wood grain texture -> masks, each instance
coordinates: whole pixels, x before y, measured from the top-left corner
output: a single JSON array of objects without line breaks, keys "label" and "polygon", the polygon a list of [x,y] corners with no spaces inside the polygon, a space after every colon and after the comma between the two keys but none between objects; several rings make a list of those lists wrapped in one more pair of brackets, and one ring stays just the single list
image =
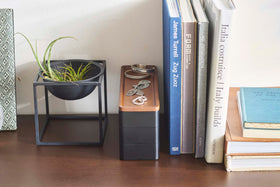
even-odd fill
[{"label": "wood grain texture", "polygon": [[139,106],[133,104],[132,100],[139,96],[138,95],[130,96],[126,96],[126,94],[129,90],[133,88],[132,85],[137,85],[140,80],[126,78],[123,73],[127,70],[129,70],[132,68],[129,66],[122,66],[121,71],[120,89],[119,104],[119,110],[122,111],[131,111],[135,112],[140,111],[159,111],[160,106],[158,88],[158,75],[156,66],[147,66],[148,69],[155,68],[154,72],[150,73],[150,77],[144,79],[142,80],[147,80],[151,81],[151,83],[149,87],[142,90],[144,92],[144,96],[146,96],[148,100],[144,103],[144,105]]},{"label": "wood grain texture", "polygon": [[[227,173],[222,164],[206,164],[203,159],[194,159],[193,155],[186,155],[170,156],[168,152],[168,145],[167,130],[164,116],[161,116],[160,125],[160,138],[161,142],[160,153],[160,159],[157,161],[119,161],[119,152],[118,115],[109,115],[109,122],[104,144],[102,147],[90,146],[35,146],[34,116],[18,116],[18,130],[15,132],[0,132],[0,176],[1,186],[20,186],[24,187],[53,186],[149,186],[189,186],[194,187],[245,186],[279,186],[279,182],[280,172],[235,172]],[[75,132],[77,137],[84,138],[92,138],[84,136],[94,136],[95,133],[88,133],[95,124],[90,123],[86,121],[81,121],[77,124],[70,125],[68,130],[63,132],[56,132],[55,128],[48,128],[46,133],[64,137]],[[82,132],[81,127],[85,127],[86,133]]]}]

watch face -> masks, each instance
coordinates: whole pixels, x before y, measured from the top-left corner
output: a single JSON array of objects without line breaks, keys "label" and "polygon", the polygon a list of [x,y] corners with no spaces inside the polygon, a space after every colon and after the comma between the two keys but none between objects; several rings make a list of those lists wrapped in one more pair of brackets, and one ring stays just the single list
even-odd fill
[{"label": "watch face", "polygon": [[4,116],[3,115],[3,110],[1,104],[0,105],[0,130],[2,128]]}]

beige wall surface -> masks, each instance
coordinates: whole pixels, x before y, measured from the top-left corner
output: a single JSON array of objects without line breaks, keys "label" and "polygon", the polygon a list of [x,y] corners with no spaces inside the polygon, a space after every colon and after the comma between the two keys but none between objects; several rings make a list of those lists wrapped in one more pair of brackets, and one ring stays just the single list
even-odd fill
[{"label": "beige wall surface", "polygon": [[[160,100],[163,104],[162,43],[162,0],[85,0],[81,1],[71,0],[46,0],[42,1],[30,0],[1,0],[0,8],[13,8],[15,16],[15,32],[21,32],[28,36],[34,44],[36,40],[39,54],[43,55],[44,50],[50,41],[60,36],[70,35],[75,36],[78,40],[66,40],[58,42],[53,50],[52,59],[103,59],[107,60],[109,113],[117,113],[118,109],[120,70],[120,66],[138,63],[156,65],[159,70]],[[280,2],[276,0],[235,0],[236,10],[232,24],[232,32],[229,49],[229,73],[232,86],[279,86],[280,54]],[[15,41],[16,48],[17,98],[17,110],[19,114],[34,114],[32,84],[38,69],[30,49],[23,38],[16,36]],[[97,91],[83,99],[75,101],[62,101],[50,95],[50,105],[52,113],[97,113]],[[44,97],[43,90],[39,89],[39,113],[44,113]]]}]

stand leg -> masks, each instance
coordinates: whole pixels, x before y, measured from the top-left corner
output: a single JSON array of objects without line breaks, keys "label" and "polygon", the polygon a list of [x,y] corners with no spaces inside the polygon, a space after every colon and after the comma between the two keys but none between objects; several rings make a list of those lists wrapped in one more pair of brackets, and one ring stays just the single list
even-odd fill
[{"label": "stand leg", "polygon": [[103,134],[103,139],[105,139],[106,130],[107,130],[108,114],[108,110],[107,95],[107,79],[106,66],[106,62],[105,64],[104,79],[104,97],[105,113],[104,125]]},{"label": "stand leg", "polygon": [[103,134],[102,121],[102,103],[101,88],[101,84],[98,84],[98,94],[99,110],[99,135],[100,139],[99,140],[102,145],[103,138]]},{"label": "stand leg", "polygon": [[104,94],[105,108],[105,119],[109,118],[108,117],[108,113],[107,106],[108,108],[107,103],[107,80],[106,69],[105,67],[104,76]]},{"label": "stand leg", "polygon": [[33,85],[33,89],[34,101],[34,109],[35,123],[35,127],[36,139],[36,143],[37,145],[40,144],[39,133],[39,126],[38,111],[37,96],[37,94],[36,85]]},{"label": "stand leg", "polygon": [[45,98],[46,112],[46,117],[49,118],[49,104],[48,95],[48,91],[46,87],[44,88],[45,90]]}]

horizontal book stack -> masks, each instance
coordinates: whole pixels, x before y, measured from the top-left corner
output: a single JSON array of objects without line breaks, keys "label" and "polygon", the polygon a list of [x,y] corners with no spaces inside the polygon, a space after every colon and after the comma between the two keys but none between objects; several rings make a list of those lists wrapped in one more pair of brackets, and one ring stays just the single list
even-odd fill
[{"label": "horizontal book stack", "polygon": [[228,112],[226,133],[225,136],[225,158],[224,156],[225,166],[227,171],[242,171],[265,170],[280,170],[280,138],[279,133],[280,115],[280,88],[240,88],[240,92],[238,88],[232,88],[230,94]]}]

